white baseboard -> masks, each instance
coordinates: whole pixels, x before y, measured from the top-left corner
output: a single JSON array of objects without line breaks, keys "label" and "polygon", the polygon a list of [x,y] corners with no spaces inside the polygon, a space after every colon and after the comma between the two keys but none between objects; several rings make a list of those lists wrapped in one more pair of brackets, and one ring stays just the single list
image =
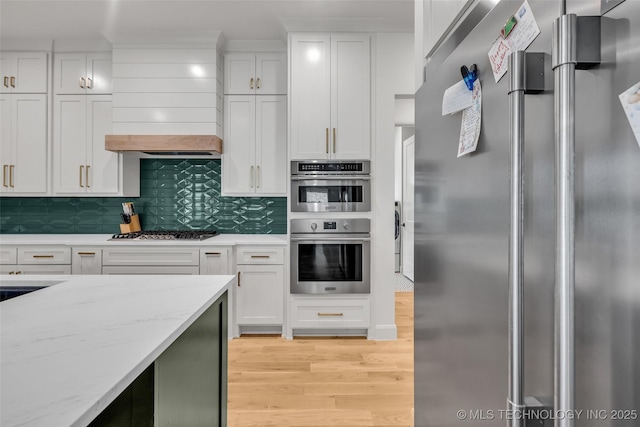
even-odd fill
[{"label": "white baseboard", "polygon": [[374,327],[369,329],[369,333],[368,338],[372,340],[397,340],[397,328],[395,324],[390,325],[378,325]]}]

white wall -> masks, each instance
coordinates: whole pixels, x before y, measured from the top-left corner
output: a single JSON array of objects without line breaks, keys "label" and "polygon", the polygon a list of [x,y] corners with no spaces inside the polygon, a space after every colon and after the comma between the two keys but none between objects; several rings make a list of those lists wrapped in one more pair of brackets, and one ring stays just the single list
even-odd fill
[{"label": "white wall", "polygon": [[372,188],[372,235],[374,243],[372,253],[372,276],[373,280],[372,309],[377,323],[370,333],[370,338],[381,340],[398,338],[395,322],[394,265],[394,230],[395,168],[395,94],[409,94],[414,92],[414,42],[412,33],[378,33],[376,37],[375,50],[375,75],[373,91],[374,107],[373,121],[375,139],[373,155]]},{"label": "white wall", "polygon": [[423,68],[425,64],[425,58],[438,40],[443,34],[463,7],[467,2],[467,0],[415,0],[414,24],[415,32],[415,65],[414,72],[415,90],[419,89],[423,81]]}]

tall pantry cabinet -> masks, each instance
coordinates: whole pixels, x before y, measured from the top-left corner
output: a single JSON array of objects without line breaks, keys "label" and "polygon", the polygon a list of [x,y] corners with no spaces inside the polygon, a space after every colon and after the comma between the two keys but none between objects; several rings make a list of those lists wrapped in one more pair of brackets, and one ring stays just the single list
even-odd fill
[{"label": "tall pantry cabinet", "polygon": [[295,33],[289,38],[291,71],[290,79],[291,91],[291,124],[290,129],[291,159],[369,159],[371,152],[371,43],[369,34],[333,34],[321,33],[317,34]]},{"label": "tall pantry cabinet", "polygon": [[55,195],[98,196],[115,196],[122,193],[122,176],[120,169],[120,154],[104,150],[105,135],[112,133],[111,59],[111,53],[77,53],[55,53],[54,80],[53,167],[53,191]]},{"label": "tall pantry cabinet", "polygon": [[0,193],[12,196],[24,195],[29,196],[43,195],[47,193],[47,86],[48,54],[43,52],[0,52],[0,166],[2,175],[0,189]]},{"label": "tall pantry cabinet", "polygon": [[224,152],[222,158],[222,193],[226,196],[287,196],[286,107],[286,53],[229,53],[225,55]]}]

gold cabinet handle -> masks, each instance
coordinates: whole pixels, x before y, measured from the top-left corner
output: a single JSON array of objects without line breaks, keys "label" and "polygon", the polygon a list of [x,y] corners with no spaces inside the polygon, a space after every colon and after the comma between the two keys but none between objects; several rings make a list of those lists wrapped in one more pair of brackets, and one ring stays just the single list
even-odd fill
[{"label": "gold cabinet handle", "polygon": [[90,89],[94,88],[93,87],[93,83],[92,79],[87,77],[86,80],[87,84],[87,88]]},{"label": "gold cabinet handle", "polygon": [[260,188],[260,166],[258,165],[256,169],[257,169],[256,176],[256,188]]},{"label": "gold cabinet handle", "polygon": [[85,78],[81,77],[80,76],[79,82],[79,86],[84,89],[86,87],[85,84]]},{"label": "gold cabinet handle", "polygon": [[78,252],[78,255],[83,256],[94,256],[97,254],[94,252]]},{"label": "gold cabinet handle", "polygon": [[82,165],[80,165],[79,170],[79,184],[81,188],[84,188],[84,186],[82,182],[83,178],[83,170],[84,166]]},{"label": "gold cabinet handle", "polygon": [[8,169],[8,165],[3,165],[3,186],[8,188],[8,185],[6,183],[6,178]]},{"label": "gold cabinet handle", "polygon": [[237,275],[237,286],[240,287],[241,285],[240,279],[241,277],[241,272],[238,272]]},{"label": "gold cabinet handle", "polygon": [[9,87],[8,80],[9,80],[8,76],[4,76],[4,82],[3,80],[4,86],[4,87],[8,88]]},{"label": "gold cabinet handle", "polygon": [[320,317],[343,317],[343,313],[323,313],[319,312],[316,314]]},{"label": "gold cabinet handle", "polygon": [[254,184],[254,166],[251,166],[250,169],[250,188],[253,188]]},{"label": "gold cabinet handle", "polygon": [[221,254],[221,252],[205,252],[205,255],[210,256],[220,256]]},{"label": "gold cabinet handle", "polygon": [[15,77],[13,76],[12,75],[10,79],[11,85],[11,87],[13,88],[17,87],[15,85]]},{"label": "gold cabinet handle", "polygon": [[329,152],[329,128],[325,128],[325,134],[326,150],[326,154],[330,153]]},{"label": "gold cabinet handle", "polygon": [[90,165],[86,165],[85,174],[85,178],[86,187],[89,188],[90,188],[90,182],[89,178],[90,170]]},{"label": "gold cabinet handle", "polygon": [[33,258],[40,259],[50,259],[54,258],[54,255],[33,255]]},{"label": "gold cabinet handle", "polygon": [[257,79],[256,84],[257,82],[256,88],[259,89],[260,89],[260,80],[262,79],[258,78]]},{"label": "gold cabinet handle", "polygon": [[9,274],[9,275],[13,275],[16,273],[14,271],[10,271]]},{"label": "gold cabinet handle", "polygon": [[271,257],[268,255],[251,255],[251,258],[254,259],[268,259]]},{"label": "gold cabinet handle", "polygon": [[254,88],[254,78],[251,78],[250,81],[250,89],[253,90]]},{"label": "gold cabinet handle", "polygon": [[22,271],[16,271],[15,274],[17,275],[21,275],[22,273]]},{"label": "gold cabinet handle", "polygon": [[333,153],[336,153],[336,128],[333,128]]},{"label": "gold cabinet handle", "polygon": [[14,179],[15,165],[10,165],[9,168],[9,186],[13,188],[14,186]]}]

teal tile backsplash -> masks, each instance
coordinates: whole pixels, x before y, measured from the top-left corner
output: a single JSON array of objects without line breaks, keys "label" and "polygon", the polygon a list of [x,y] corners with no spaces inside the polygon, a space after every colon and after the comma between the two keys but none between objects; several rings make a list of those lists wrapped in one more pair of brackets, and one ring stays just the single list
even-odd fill
[{"label": "teal tile backsplash", "polygon": [[285,234],[287,227],[287,203],[285,197],[259,198],[221,197],[221,160],[179,159],[141,159],[141,198],[89,198],[85,197],[53,198],[0,198],[0,233],[66,233],[70,234],[119,233],[121,205],[122,201],[133,201],[143,229],[211,229],[223,233],[266,234]]}]

